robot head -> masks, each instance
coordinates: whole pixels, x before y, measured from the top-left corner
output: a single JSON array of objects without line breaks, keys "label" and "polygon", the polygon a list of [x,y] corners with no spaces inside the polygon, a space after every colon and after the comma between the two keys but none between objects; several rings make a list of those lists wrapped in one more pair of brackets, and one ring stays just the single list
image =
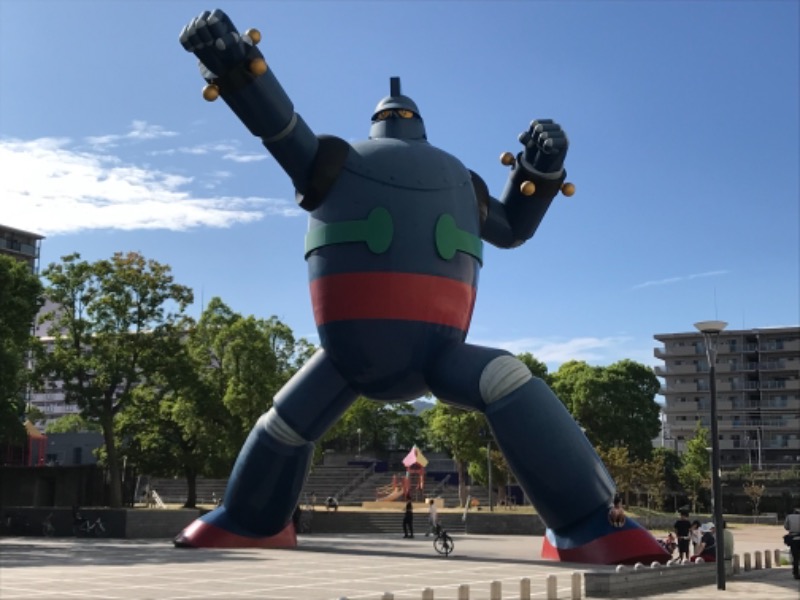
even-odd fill
[{"label": "robot head", "polygon": [[391,138],[411,140],[426,140],[425,127],[416,104],[408,97],[401,94],[399,77],[391,77],[390,82],[390,96],[383,98],[378,104],[372,117],[372,122],[369,138]]}]

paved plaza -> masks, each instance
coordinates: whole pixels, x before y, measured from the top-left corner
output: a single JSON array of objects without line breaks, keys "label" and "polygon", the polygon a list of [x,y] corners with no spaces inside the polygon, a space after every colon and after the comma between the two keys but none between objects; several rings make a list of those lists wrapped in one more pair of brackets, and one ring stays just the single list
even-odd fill
[{"label": "paved plaza", "polygon": [[[430,538],[418,537],[412,540],[375,535],[303,536],[296,550],[198,550],[174,549],[168,540],[133,540],[54,538],[0,538],[0,599],[5,600],[187,600],[191,599],[258,600],[380,600],[385,592],[393,592],[395,600],[420,600],[424,588],[432,588],[436,600],[458,599],[458,585],[469,584],[470,599],[488,600],[491,581],[501,581],[503,599],[519,598],[520,579],[530,578],[532,598],[545,598],[546,575],[553,574],[557,577],[559,598],[570,598],[570,579],[573,572],[583,572],[587,566],[539,560],[541,537],[529,536],[456,535],[454,554],[447,558],[436,554]],[[717,592],[715,585],[650,597],[656,599],[705,599],[720,598],[786,600],[799,598],[798,582],[792,579],[789,567],[745,573],[729,580],[727,592]],[[760,526],[737,532],[737,553],[777,547],[781,527]]]}]

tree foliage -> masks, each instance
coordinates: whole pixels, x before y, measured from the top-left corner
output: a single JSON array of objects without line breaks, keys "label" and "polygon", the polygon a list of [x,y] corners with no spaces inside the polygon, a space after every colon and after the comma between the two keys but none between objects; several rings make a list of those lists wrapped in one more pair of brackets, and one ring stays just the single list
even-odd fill
[{"label": "tree foliage", "polygon": [[102,430],[97,423],[93,423],[88,421],[78,414],[73,413],[61,417],[48,423],[45,429],[45,434],[58,433],[74,433],[90,431],[100,432]]},{"label": "tree foliage", "polygon": [[469,411],[438,401],[432,410],[424,412],[423,416],[427,429],[430,444],[437,450],[446,450],[455,462],[459,480],[459,496],[462,507],[466,499],[465,475],[470,461],[476,461],[481,459],[480,448],[484,445],[489,433],[488,425],[483,414],[473,411]]},{"label": "tree foliage", "polygon": [[192,508],[196,502],[196,480],[198,476],[223,476],[228,474],[246,437],[259,417],[272,406],[274,396],[314,350],[305,340],[296,341],[290,329],[274,317],[269,319],[246,317],[234,312],[220,298],[213,298],[197,323],[188,323],[181,333],[164,340],[160,359],[161,369],[135,390],[131,404],[120,419],[121,434],[130,441],[130,452],[143,470],[158,475],[183,475],[187,481],[189,492],[185,505]]},{"label": "tree foliage", "polygon": [[647,366],[626,359],[605,367],[593,367],[584,362],[572,361],[563,364],[552,377],[554,390],[574,417],[585,430],[587,437],[595,446],[605,448],[626,447],[635,459],[648,459],[652,451],[652,440],[658,433],[660,427],[659,410],[654,398],[660,386],[652,370]]},{"label": "tree foliage", "polygon": [[682,464],[677,473],[680,482],[689,497],[691,504],[691,512],[697,512],[697,506],[703,492],[711,489],[711,476],[709,446],[709,432],[698,419],[694,437],[687,442],[685,451],[682,457]]},{"label": "tree foliage", "polygon": [[27,354],[31,347],[31,330],[40,302],[42,291],[42,286],[37,276],[33,274],[26,263],[0,254],[0,442],[5,443],[18,441],[24,439],[23,415],[25,410],[24,395],[27,379]]},{"label": "tree foliage", "polygon": [[185,308],[193,299],[189,288],[174,283],[169,267],[134,252],[113,254],[112,258],[91,263],[82,260],[77,253],[62,258],[62,262],[50,264],[43,273],[48,282],[44,295],[58,307],[42,317],[53,340],[51,350],[39,353],[37,366],[40,377],[62,382],[66,401],[77,404],[84,418],[101,426],[105,443],[104,451],[109,473],[110,506],[121,507],[121,474],[114,420],[131,401],[132,391],[159,370],[160,349],[165,337],[171,335],[181,322]]}]

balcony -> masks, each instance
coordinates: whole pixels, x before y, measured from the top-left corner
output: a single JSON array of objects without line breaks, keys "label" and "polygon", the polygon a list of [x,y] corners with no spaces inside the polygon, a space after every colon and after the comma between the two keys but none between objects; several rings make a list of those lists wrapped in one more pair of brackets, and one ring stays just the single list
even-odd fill
[{"label": "balcony", "polygon": [[800,340],[790,340],[786,341],[780,340],[769,340],[761,342],[759,349],[763,352],[786,352],[795,353],[800,352]]}]

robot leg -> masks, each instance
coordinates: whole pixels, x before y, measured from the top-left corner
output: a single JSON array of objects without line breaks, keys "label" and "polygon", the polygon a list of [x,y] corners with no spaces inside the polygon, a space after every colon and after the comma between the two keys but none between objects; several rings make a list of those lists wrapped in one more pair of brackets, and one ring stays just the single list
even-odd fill
[{"label": "robot leg", "polygon": [[295,547],[296,539],[291,519],[310,466],[315,441],[341,416],[357,396],[329,361],[321,349],[309,361],[276,395],[273,407],[259,419],[242,448],[232,471],[222,505],[193,522],[173,542],[178,547]]},{"label": "robot leg", "polygon": [[542,557],[566,561],[610,564],[641,561],[666,560],[666,555],[653,536],[629,518],[620,526],[612,525],[608,517],[615,488],[614,483],[588,440],[562,403],[542,380],[533,377],[525,364],[504,351],[463,344],[450,349],[442,355],[429,379],[431,390],[441,400],[484,412],[497,442],[514,474],[548,529],[543,545]]}]

